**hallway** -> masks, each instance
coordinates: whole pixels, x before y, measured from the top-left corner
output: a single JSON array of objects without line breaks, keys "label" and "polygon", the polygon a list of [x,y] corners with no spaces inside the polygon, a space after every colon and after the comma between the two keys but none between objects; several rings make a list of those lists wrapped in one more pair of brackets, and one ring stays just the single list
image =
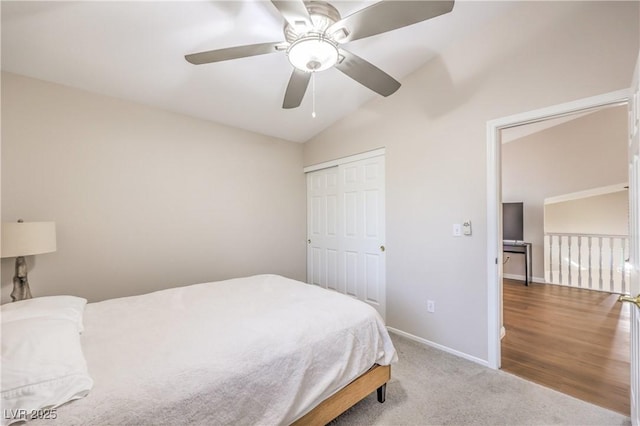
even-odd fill
[{"label": "hallway", "polygon": [[626,415],[630,415],[629,387],[629,305],[617,302],[617,295],[581,289],[534,283],[527,287],[520,281],[504,279],[503,292],[504,323],[506,334],[502,341],[502,370],[578,398]]}]

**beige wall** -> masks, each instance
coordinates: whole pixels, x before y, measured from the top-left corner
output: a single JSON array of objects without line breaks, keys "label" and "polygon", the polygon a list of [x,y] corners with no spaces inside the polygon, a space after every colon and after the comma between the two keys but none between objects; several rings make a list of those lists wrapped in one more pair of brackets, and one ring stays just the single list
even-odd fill
[{"label": "beige wall", "polygon": [[[22,217],[26,221],[51,220],[57,223],[57,252],[28,258],[30,285],[35,295],[74,294],[95,300],[142,293],[164,288],[260,273],[276,273],[297,279],[305,278],[305,182],[303,173],[301,145],[123,101],[10,74],[2,73],[2,221],[12,221]],[[13,273],[13,259],[3,259],[2,264],[2,297],[7,302]]]},{"label": "beige wall", "polygon": [[[305,144],[304,163],[309,165],[380,147],[386,147],[387,207],[387,322],[391,326],[455,350],[487,360],[487,208],[486,121],[493,119],[628,87],[638,52],[638,3],[529,2],[520,4],[507,16],[501,18],[464,43],[453,45],[441,55],[402,81],[403,85],[397,93],[385,99],[376,99]],[[473,236],[452,238],[451,225],[466,219],[473,221]],[[436,301],[436,313],[427,313],[427,298]]]},{"label": "beige wall", "polygon": [[[533,271],[534,279],[544,283],[544,199],[548,198],[615,184],[627,181],[627,107],[624,105],[599,111],[502,145],[502,193],[504,201],[524,201],[524,240],[532,243]],[[504,266],[504,274],[524,276],[524,256],[513,255],[509,254],[510,259]]]},{"label": "beige wall", "polygon": [[620,191],[611,193],[544,205],[544,233],[551,233],[605,234],[610,235],[628,235],[628,206],[629,200],[627,191]]}]

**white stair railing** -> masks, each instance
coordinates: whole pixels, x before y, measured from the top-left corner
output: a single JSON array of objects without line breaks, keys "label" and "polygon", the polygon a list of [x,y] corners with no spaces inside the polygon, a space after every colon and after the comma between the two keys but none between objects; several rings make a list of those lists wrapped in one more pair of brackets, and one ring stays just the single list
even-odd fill
[{"label": "white stair railing", "polygon": [[544,238],[545,280],[549,283],[590,289],[613,293],[627,293],[629,284],[629,270],[625,263],[629,252],[628,236],[622,235],[582,234],[564,233],[547,233]]}]

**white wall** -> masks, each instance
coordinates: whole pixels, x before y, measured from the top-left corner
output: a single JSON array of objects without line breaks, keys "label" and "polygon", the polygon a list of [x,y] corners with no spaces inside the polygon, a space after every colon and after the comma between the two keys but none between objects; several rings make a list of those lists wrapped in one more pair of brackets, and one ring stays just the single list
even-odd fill
[{"label": "white wall", "polygon": [[[484,31],[463,43],[453,45],[441,55],[404,80],[401,89],[389,98],[374,100],[304,145],[304,164],[309,165],[380,147],[386,147],[387,209],[387,321],[389,325],[422,338],[481,359],[487,360],[487,318],[486,151],[486,121],[493,119],[628,87],[638,50],[638,3],[522,2],[510,13],[487,26]],[[470,218],[473,223],[473,236],[452,238],[451,226]],[[436,313],[426,311],[426,299],[436,300]]]},{"label": "white wall", "polygon": [[[26,221],[53,220],[57,225],[57,252],[27,258],[33,295],[75,294],[93,301],[177,286],[260,273],[277,273],[297,279],[305,278],[305,188],[301,145],[115,99],[7,73],[2,73],[2,221],[12,221],[22,218]],[[2,259],[2,296],[5,303],[11,290],[14,259]]]},{"label": "white wall", "polygon": [[[605,109],[592,113],[502,145],[502,191],[503,201],[524,201],[524,239],[532,244],[533,278],[544,283],[544,199],[627,181],[627,107],[624,105]],[[524,256],[508,254],[509,260],[504,266],[504,274],[524,276]]]},{"label": "white wall", "polygon": [[610,235],[629,235],[628,221],[629,203],[628,191],[620,191],[610,193],[544,205],[544,233],[551,233],[605,234]]}]

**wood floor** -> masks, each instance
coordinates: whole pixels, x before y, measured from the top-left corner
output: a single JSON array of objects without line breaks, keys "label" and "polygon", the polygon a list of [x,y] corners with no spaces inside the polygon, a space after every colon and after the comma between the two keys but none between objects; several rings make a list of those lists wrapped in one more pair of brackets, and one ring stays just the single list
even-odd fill
[{"label": "wood floor", "polygon": [[630,415],[629,390],[629,305],[617,302],[617,295],[581,289],[534,283],[527,287],[520,281],[505,279],[503,287],[503,309],[506,334],[502,341],[502,369],[531,381],[626,415]]}]

